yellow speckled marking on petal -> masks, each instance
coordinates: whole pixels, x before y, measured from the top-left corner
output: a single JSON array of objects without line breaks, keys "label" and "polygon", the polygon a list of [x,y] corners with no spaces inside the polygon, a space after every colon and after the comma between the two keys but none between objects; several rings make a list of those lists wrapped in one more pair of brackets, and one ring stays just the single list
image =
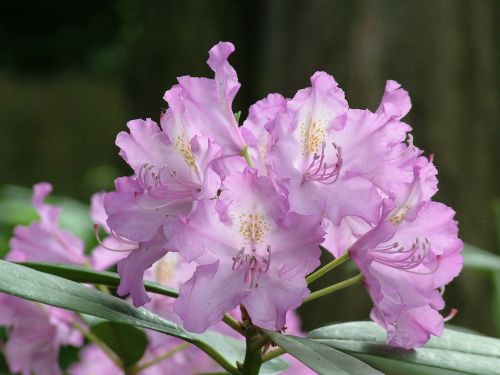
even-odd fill
[{"label": "yellow speckled marking on petal", "polygon": [[156,267],[155,273],[156,275],[156,281],[161,284],[167,285],[171,282],[175,269],[177,265],[177,260],[171,257],[163,257],[159,262]]},{"label": "yellow speckled marking on petal", "polygon": [[405,217],[410,207],[406,204],[399,208],[394,214],[390,216],[389,220],[392,224],[397,225],[401,223],[401,222]]},{"label": "yellow speckled marking on petal", "polygon": [[243,238],[247,241],[251,243],[260,243],[269,229],[268,223],[267,225],[264,215],[252,213],[253,214],[240,214],[239,217],[240,226],[239,231]]},{"label": "yellow speckled marking on petal", "polygon": [[316,121],[312,121],[309,126],[306,126],[305,123],[301,125],[300,136],[301,134],[302,149],[302,153],[304,157],[311,154],[317,153],[322,144],[324,140],[326,135],[325,131]]},{"label": "yellow speckled marking on petal", "polygon": [[191,148],[190,144],[186,141],[183,135],[180,135],[176,137],[175,145],[177,150],[179,151],[187,165],[192,168],[196,170],[197,170],[196,161],[196,159],[191,149]]}]

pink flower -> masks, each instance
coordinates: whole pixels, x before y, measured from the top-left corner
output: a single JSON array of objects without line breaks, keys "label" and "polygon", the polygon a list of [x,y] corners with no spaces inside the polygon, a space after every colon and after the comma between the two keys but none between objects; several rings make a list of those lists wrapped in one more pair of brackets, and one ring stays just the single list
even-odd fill
[{"label": "pink flower", "polygon": [[71,233],[65,230],[60,229],[58,222],[61,209],[44,203],[44,199],[52,190],[52,186],[48,183],[40,183],[33,186],[33,191],[32,204],[40,216],[41,221],[35,222],[28,226],[17,226],[14,231],[14,236],[10,242],[11,249],[5,258],[8,260],[21,262],[25,261],[42,262],[69,263],[82,264],[86,262],[84,254],[84,246],[82,241]]},{"label": "pink flower", "polygon": [[[135,248],[135,243],[133,244],[126,243],[115,236],[111,235],[101,241],[98,246],[92,250],[90,257],[90,262],[93,269],[100,270],[105,270],[115,265],[118,261],[127,256],[129,252]],[[106,193],[94,193],[91,199],[91,216],[94,224],[104,229],[107,234],[112,234],[106,222],[107,216],[104,207],[104,197]],[[95,227],[96,231],[98,231],[99,227]]]},{"label": "pink flower", "polygon": [[168,132],[171,127],[181,127],[189,130],[193,133],[213,138],[221,148],[224,156],[240,155],[245,144],[232,109],[232,102],[240,86],[236,72],[227,60],[234,50],[234,46],[227,42],[219,42],[209,52],[208,64],[215,73],[214,79],[185,76],[177,78],[180,83],[165,93],[164,99],[169,103],[169,108],[162,118],[162,127]]},{"label": "pink flower", "polygon": [[285,111],[286,107],[286,99],[279,94],[269,94],[268,96],[252,105],[249,110],[249,115],[243,123],[241,130],[249,149],[249,153],[253,161],[254,167],[262,174],[273,178],[274,176],[269,160],[269,152],[277,139],[275,131],[275,124],[279,115]]},{"label": "pink flower", "polygon": [[192,278],[181,286],[180,295],[175,304],[175,309],[181,318],[185,328],[194,332],[201,332],[221,320],[224,313],[232,310],[240,303],[245,306],[254,324],[263,328],[280,330],[284,325],[286,312],[299,306],[309,292],[304,277],[319,265],[319,247],[324,233],[317,216],[303,216],[288,212],[287,200],[278,194],[269,178],[257,176],[256,170],[247,169],[242,173],[234,173],[225,180],[223,190],[218,200],[202,201],[190,215],[165,226],[170,246],[179,251],[187,261],[195,260],[199,264]]},{"label": "pink flower", "polygon": [[59,350],[61,345],[81,346],[83,342],[82,335],[71,327],[71,323],[76,317],[72,312],[31,302],[12,296],[0,294],[0,325],[8,326],[8,340],[4,352],[11,372],[26,375],[34,373],[38,375],[57,375],[61,373],[58,363]]},{"label": "pink flower", "polygon": [[363,159],[378,158],[378,154],[386,151],[372,146],[378,142],[371,135],[373,128],[360,126],[358,122],[347,122],[348,110],[343,91],[338,86],[334,78],[323,72],[316,72],[311,79],[312,87],[298,91],[294,98],[286,103],[286,111],[280,114],[274,128],[277,141],[271,149],[269,157],[273,171],[288,191],[291,210],[300,214],[325,216],[338,225],[344,216],[358,216],[370,222],[376,222],[381,199],[372,182],[364,176],[364,172],[359,167],[364,165],[364,161],[359,159],[358,155],[364,152],[368,155]]},{"label": "pink flower", "polygon": [[209,138],[191,133],[191,129],[182,122],[174,121],[166,130],[162,130],[152,121],[135,120],[128,123],[130,133],[122,132],[117,136],[117,143],[121,150],[121,154],[136,173],[134,177],[123,177],[115,180],[116,192],[107,193],[104,199],[104,206],[110,233],[119,244],[102,244],[109,249],[130,250],[130,254],[118,263],[118,271],[121,277],[121,282],[117,292],[122,296],[130,294],[136,306],[140,306],[149,301],[142,282],[142,276],[145,270],[167,253],[166,240],[163,234],[163,226],[167,217],[181,213],[188,214],[195,201],[214,198],[220,185],[220,178],[212,167],[212,163],[218,156],[221,150]]},{"label": "pink flower", "polygon": [[117,136],[117,144],[121,149],[120,153],[133,169],[135,173],[134,177],[122,177],[115,181],[116,191],[105,195],[104,205],[107,216],[107,223],[113,233],[133,241],[149,241],[162,225],[166,216],[189,212],[194,200],[213,198],[220,185],[220,179],[210,166],[218,154],[220,149],[208,138],[196,135],[187,137],[182,128],[163,131],[152,121],[135,120],[128,123],[130,133],[122,132]]},{"label": "pink flower", "polygon": [[120,375],[124,372],[97,346],[93,344],[87,346],[80,351],[80,358],[79,362],[72,364],[68,371],[69,375]]},{"label": "pink flower", "polygon": [[437,311],[444,308],[444,302],[439,290],[457,276],[462,267],[462,243],[457,237],[457,223],[453,220],[454,212],[444,204],[429,201],[436,190],[435,168],[421,157],[414,169],[414,181],[398,193],[392,202],[386,204],[380,221],[375,227],[359,238],[349,249],[350,255],[365,277],[364,282],[374,303],[371,315],[373,319],[388,331],[388,344],[396,346],[410,348],[424,345],[432,335],[441,335],[443,327],[443,319]]}]

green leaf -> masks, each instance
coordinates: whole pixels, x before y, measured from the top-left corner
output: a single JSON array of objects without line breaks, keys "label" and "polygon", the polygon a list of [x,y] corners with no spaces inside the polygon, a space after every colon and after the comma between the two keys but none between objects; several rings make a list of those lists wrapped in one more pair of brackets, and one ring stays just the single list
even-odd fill
[{"label": "green leaf", "polygon": [[105,321],[92,325],[90,328],[91,332],[98,337],[115,353],[119,356],[126,368],[132,366],[142,358],[148,346],[148,340],[145,332],[133,326],[109,321]]},{"label": "green leaf", "polygon": [[136,308],[124,300],[102,293],[92,288],[83,286],[73,281],[41,272],[19,265],[0,260],[0,291],[9,294],[30,300],[98,317],[106,320],[133,325],[138,327],[151,329],[183,339],[192,340],[193,336],[182,328],[142,308]]},{"label": "green leaf", "polygon": [[463,256],[464,258],[464,268],[468,269],[490,271],[500,271],[500,257],[490,252],[469,244],[464,244]]},{"label": "green leaf", "polygon": [[[111,272],[96,271],[88,267],[75,265],[61,264],[26,262],[28,263],[18,263],[24,266],[43,272],[81,283],[86,283],[117,287],[120,282],[120,278],[117,273]],[[176,298],[178,295],[178,291],[172,288],[167,287],[160,284],[148,281],[145,281],[145,286],[146,290],[159,294]]]},{"label": "green leaf", "polygon": [[386,335],[384,330],[372,322],[351,322],[328,326],[310,332],[308,338],[314,341],[353,355],[382,370],[391,373],[399,373],[397,369],[405,368],[405,374],[440,373],[459,372],[482,375],[489,374],[500,374],[500,340],[492,338],[450,329],[446,329],[442,337],[433,337],[424,347],[411,350],[389,347],[385,345]]},{"label": "green leaf", "polygon": [[[51,305],[107,320],[153,330],[183,339],[194,344],[211,356],[226,370],[234,373],[232,365],[235,356],[220,353],[217,346],[221,346],[222,339],[214,340],[212,335],[221,335],[208,332],[202,335],[194,334],[186,331],[181,327],[158,316],[143,308],[136,308],[124,300],[102,293],[92,288],[85,287],[72,280],[42,272],[25,266],[0,260],[0,291],[9,294],[33,301]],[[96,272],[84,267],[68,265],[59,265],[43,263],[30,263],[29,266],[87,283],[94,283],[115,286],[119,283],[118,275],[110,272]],[[154,283],[146,283],[146,288],[157,293],[173,296],[178,296],[176,291]],[[283,366],[281,360],[269,364],[268,367]],[[237,358],[243,358],[244,349]],[[228,337],[225,342],[233,342]],[[86,321],[90,321],[88,317],[84,317]],[[224,345],[222,351],[228,348]]]},{"label": "green leaf", "polygon": [[372,374],[377,375],[383,374],[359,360],[342,352],[314,340],[267,331],[267,335],[271,338],[273,342],[290,354],[312,369],[323,375],[333,374],[346,375],[368,375]]}]

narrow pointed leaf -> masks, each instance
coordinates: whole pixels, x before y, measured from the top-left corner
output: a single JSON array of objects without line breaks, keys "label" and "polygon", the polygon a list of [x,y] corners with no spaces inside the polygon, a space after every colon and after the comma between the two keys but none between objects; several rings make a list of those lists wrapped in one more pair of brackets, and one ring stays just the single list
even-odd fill
[{"label": "narrow pointed leaf", "polygon": [[181,327],[158,316],[143,308],[135,308],[128,302],[107,294],[102,293],[92,288],[86,287],[70,280],[38,271],[19,265],[0,260],[0,291],[9,294],[30,300],[94,316],[111,321],[128,324],[157,331],[184,339],[192,339],[192,335]]},{"label": "narrow pointed leaf", "polygon": [[[100,271],[96,271],[88,267],[75,265],[65,264],[42,263],[33,262],[19,263],[18,264],[46,273],[58,276],[63,278],[81,283],[85,283],[103,285],[113,287],[117,287],[120,282],[120,278],[118,274],[113,272]],[[178,295],[178,291],[176,290],[157,283],[145,280],[144,282],[146,290],[155,293],[176,298]]]},{"label": "narrow pointed leaf", "polygon": [[368,365],[357,359],[333,348],[316,341],[305,338],[270,332],[266,332],[273,342],[307,366],[316,371],[322,375],[338,374],[339,375],[382,375],[382,373],[374,369]]},{"label": "narrow pointed leaf", "polygon": [[[85,316],[89,315],[112,322],[121,323],[153,330],[183,339],[198,346],[208,354],[218,351],[221,366],[232,371],[236,358],[244,358],[244,348],[235,340],[216,333],[206,333],[201,335],[190,333],[179,326],[158,316],[143,308],[136,308],[126,301],[101,292],[93,288],[87,287],[68,279],[50,274],[54,273],[86,283],[93,283],[114,286],[118,285],[118,275],[108,272],[96,272],[84,267],[52,264],[29,264],[29,267],[0,260],[0,291],[9,294],[26,299],[78,312]],[[171,296],[178,295],[175,290],[153,283],[146,283],[147,288],[154,292]],[[264,367],[265,374],[273,374],[286,366],[283,360],[279,359]],[[228,342],[235,344],[237,355],[223,353],[227,348]],[[98,319],[90,319],[99,324],[103,322]],[[32,268],[36,268],[50,273],[38,271]],[[216,341],[215,336],[219,337]]]},{"label": "narrow pointed leaf", "polygon": [[[396,372],[395,364],[402,366],[406,364],[416,366],[408,366],[416,371],[407,370],[406,374],[421,374],[425,367],[430,374],[433,370],[439,369],[450,372],[484,375],[489,374],[500,374],[500,340],[488,337],[450,329],[446,329],[442,337],[433,337],[424,347],[410,350],[389,347],[385,345],[386,337],[385,331],[372,322],[351,322],[324,327],[313,331],[307,336],[311,340],[359,357],[374,366],[386,372]],[[383,361],[384,357],[393,361]]]}]

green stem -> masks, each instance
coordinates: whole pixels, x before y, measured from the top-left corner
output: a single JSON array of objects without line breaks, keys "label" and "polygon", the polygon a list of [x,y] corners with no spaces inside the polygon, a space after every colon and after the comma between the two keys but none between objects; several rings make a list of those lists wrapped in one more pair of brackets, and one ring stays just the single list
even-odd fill
[{"label": "green stem", "polygon": [[248,165],[253,168],[254,166],[251,158],[248,152],[248,145],[244,145],[242,150],[241,153],[241,154],[245,159]]},{"label": "green stem", "polygon": [[350,257],[348,252],[347,252],[342,255],[324,266],[308,276],[306,279],[307,283],[309,284],[321,277],[333,269],[347,261]]},{"label": "green stem", "polygon": [[325,288],[321,289],[310,294],[304,301],[304,303],[311,301],[342,289],[362,282],[363,276],[360,272],[360,274]]},{"label": "green stem", "polygon": [[91,332],[85,329],[83,326],[76,322],[73,322],[72,324],[74,328],[81,332],[88,340],[96,345],[114,362],[116,366],[123,369],[124,367],[122,362],[113,350],[103,341],[98,337]]},{"label": "green stem", "polygon": [[223,318],[223,322],[236,331],[243,335],[244,335],[244,330],[239,321],[228,314],[225,314]]},{"label": "green stem", "polygon": [[246,328],[245,332],[246,340],[246,350],[244,362],[241,367],[241,371],[242,375],[258,375],[260,372],[260,368],[262,364],[262,347],[269,339],[261,334],[256,327],[250,324]]},{"label": "green stem", "polygon": [[241,375],[239,371],[218,352],[205,342],[195,340],[191,342],[208,355],[223,368],[229,373],[233,375]]},{"label": "green stem", "polygon": [[274,350],[266,353],[266,354],[263,355],[262,360],[264,362],[270,361],[271,360],[284,354],[285,352],[282,348],[278,348]]},{"label": "green stem", "polygon": [[142,364],[137,364],[135,365],[127,371],[127,374],[132,375],[138,374],[141,371],[145,369],[155,365],[171,357],[177,353],[189,347],[190,343],[182,343],[173,349],[149,361]]}]

